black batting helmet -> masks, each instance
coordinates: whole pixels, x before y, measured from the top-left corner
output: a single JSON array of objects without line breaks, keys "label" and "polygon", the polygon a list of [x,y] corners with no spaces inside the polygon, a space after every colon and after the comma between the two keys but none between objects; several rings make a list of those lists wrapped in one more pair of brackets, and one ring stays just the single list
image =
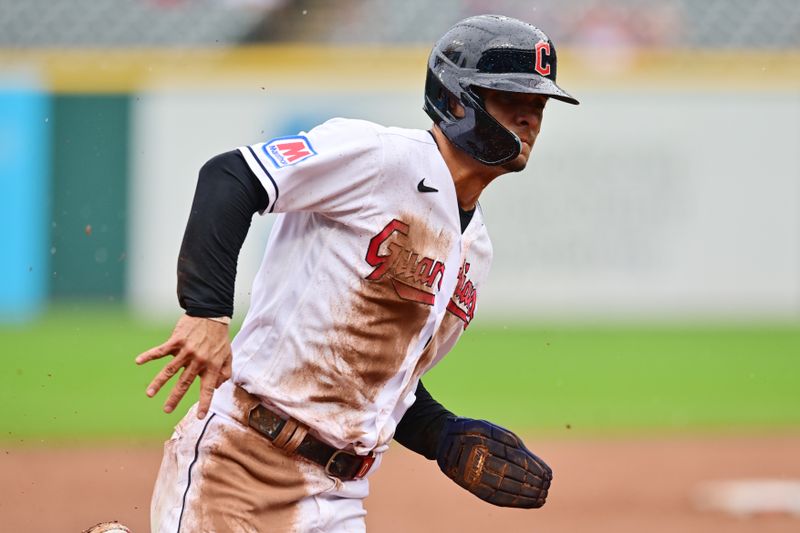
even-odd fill
[{"label": "black batting helmet", "polygon": [[[482,15],[464,19],[451,28],[434,46],[429,58],[426,81],[424,109],[451,142],[477,160],[488,165],[498,165],[516,159],[522,147],[519,138],[493,118],[486,110],[474,86],[504,91],[541,94],[575,105],[579,102],[556,84],[556,52],[552,42],[546,34],[532,25],[513,18],[494,15]],[[466,114],[458,118],[450,111],[449,98],[455,98],[464,108]]]}]

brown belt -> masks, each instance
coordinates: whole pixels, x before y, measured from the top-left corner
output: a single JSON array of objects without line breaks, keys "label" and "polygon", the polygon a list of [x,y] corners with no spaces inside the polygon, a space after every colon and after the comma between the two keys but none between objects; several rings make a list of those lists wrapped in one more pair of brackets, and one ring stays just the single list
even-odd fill
[{"label": "brown belt", "polygon": [[[248,425],[271,441],[273,445],[289,453],[294,453],[324,467],[326,474],[345,481],[363,478],[369,471],[375,460],[375,455],[361,456],[348,451],[335,448],[308,433],[308,427],[293,419],[283,419],[258,402],[249,412],[247,418]],[[242,388],[238,390],[245,392]]]}]

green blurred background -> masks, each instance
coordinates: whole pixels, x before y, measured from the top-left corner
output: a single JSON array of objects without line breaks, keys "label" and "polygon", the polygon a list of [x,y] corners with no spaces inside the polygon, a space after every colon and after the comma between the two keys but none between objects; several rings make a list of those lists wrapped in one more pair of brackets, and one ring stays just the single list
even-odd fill
[{"label": "green blurred background", "polygon": [[[407,127],[428,128],[421,95],[427,53],[437,36],[461,17],[495,11],[535,22],[550,34],[559,50],[559,82],[583,101],[579,109],[551,106],[530,169],[494,183],[482,200],[495,248],[494,274],[482,291],[476,319],[454,351],[424,379],[437,398],[458,413],[559,437],[677,432],[779,432],[800,430],[800,101],[800,7],[793,0],[544,1],[440,2],[433,11],[426,2],[286,0],[64,2],[0,0],[0,228],[0,358],[0,440],[15,444],[48,445],[78,441],[153,441],[164,438],[190,401],[171,416],[159,411],[166,394],[149,401],[143,391],[160,365],[134,366],[134,355],[165,340],[180,311],[175,300],[175,262],[198,168],[212,155],[235,147],[302,130],[333,116],[347,116]],[[240,322],[272,219],[256,220],[240,262],[236,319]]]},{"label": "green blurred background", "polygon": [[[800,428],[800,356],[800,328],[789,326],[727,327],[580,327],[562,324],[555,326],[478,326],[469,329],[456,349],[425,378],[427,386],[448,408],[462,415],[486,418],[527,432],[568,438],[601,434],[634,435],[646,433],[769,433]],[[136,367],[132,361],[136,353],[165,340],[171,330],[167,324],[156,326],[131,318],[122,308],[80,305],[59,305],[31,325],[2,329],[3,350],[8,354],[0,396],[5,412],[1,423],[3,441],[36,445],[87,440],[135,441],[164,438],[185,410],[180,408],[170,416],[159,411],[167,392],[149,401],[143,393],[157,367]],[[196,386],[184,402],[184,408],[197,398]]]}]

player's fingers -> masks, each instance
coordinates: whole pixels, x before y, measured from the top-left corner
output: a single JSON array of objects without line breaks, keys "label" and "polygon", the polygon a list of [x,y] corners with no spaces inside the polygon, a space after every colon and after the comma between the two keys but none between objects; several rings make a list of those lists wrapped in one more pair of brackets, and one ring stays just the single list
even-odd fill
[{"label": "player's fingers", "polygon": [[180,357],[177,357],[171,361],[156,375],[148,386],[146,393],[148,397],[153,397],[162,388],[164,384],[177,374],[177,373],[184,365],[184,359]]},{"label": "player's fingers", "polygon": [[135,360],[136,364],[140,365],[155,359],[158,359],[170,354],[174,354],[180,347],[180,342],[175,339],[171,338],[164,343],[156,347],[150,349],[138,355]]},{"label": "player's fingers", "polygon": [[210,407],[211,402],[220,374],[220,372],[214,369],[209,369],[201,375],[201,385],[199,403],[197,413],[198,419],[203,419],[206,415]]},{"label": "player's fingers", "polygon": [[186,393],[199,372],[199,366],[194,362],[183,370],[179,379],[173,388],[167,400],[164,405],[164,412],[171,413],[175,408]]}]

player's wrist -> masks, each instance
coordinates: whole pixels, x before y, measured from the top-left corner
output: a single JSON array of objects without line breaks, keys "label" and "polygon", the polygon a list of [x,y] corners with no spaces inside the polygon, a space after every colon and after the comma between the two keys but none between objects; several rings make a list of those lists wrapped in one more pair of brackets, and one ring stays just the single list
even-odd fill
[{"label": "player's wrist", "polygon": [[229,325],[231,321],[231,317],[225,316],[220,316],[216,317],[203,317],[208,320],[226,325]]},{"label": "player's wrist", "polygon": [[199,312],[195,309],[185,309],[185,316],[201,319],[208,320],[226,325],[231,324],[231,316],[221,312],[207,309],[200,309]]}]

